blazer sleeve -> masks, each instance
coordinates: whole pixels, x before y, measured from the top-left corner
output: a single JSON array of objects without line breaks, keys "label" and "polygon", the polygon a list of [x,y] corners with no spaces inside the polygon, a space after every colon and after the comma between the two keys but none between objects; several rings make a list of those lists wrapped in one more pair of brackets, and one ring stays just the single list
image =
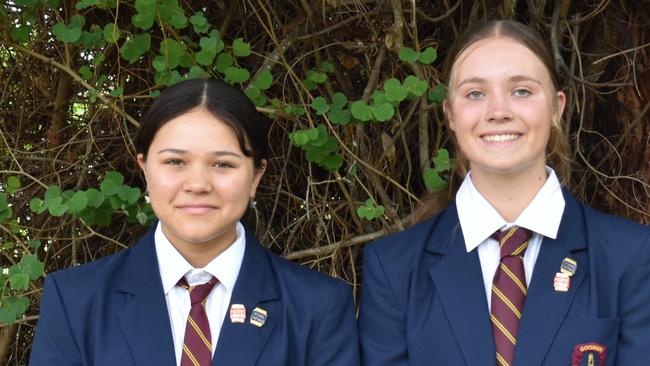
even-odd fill
[{"label": "blazer sleeve", "polygon": [[53,365],[70,366],[82,365],[80,353],[79,349],[73,338],[65,306],[62,300],[57,283],[53,275],[49,275],[45,280],[43,293],[41,298],[40,309],[40,316],[36,328],[29,363],[30,366],[49,366]]},{"label": "blazer sleeve", "polygon": [[407,344],[406,325],[406,318],[404,309],[400,307],[394,292],[390,285],[389,278],[386,274],[383,266],[372,245],[364,248],[363,273],[363,284],[361,292],[359,326],[361,353],[361,363],[365,366],[403,366],[409,363]]},{"label": "blazer sleeve", "polygon": [[650,304],[650,250],[650,235],[648,235],[631,273],[629,280],[623,289],[622,295],[620,299],[620,316],[621,320],[617,348],[617,356],[615,364],[619,366],[632,366],[646,364],[650,358]]},{"label": "blazer sleeve", "polygon": [[356,324],[355,309],[351,290],[349,286],[341,281],[337,281],[329,297],[327,305],[321,317],[322,319],[309,348],[307,365],[314,366],[329,366],[333,365],[350,366],[359,366],[359,356],[358,337]]}]

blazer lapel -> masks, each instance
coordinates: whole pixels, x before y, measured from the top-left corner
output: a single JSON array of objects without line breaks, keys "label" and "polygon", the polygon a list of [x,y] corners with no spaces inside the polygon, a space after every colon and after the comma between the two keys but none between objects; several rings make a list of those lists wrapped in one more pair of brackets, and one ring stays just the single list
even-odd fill
[{"label": "blazer lapel", "polygon": [[[246,247],[244,257],[238,278],[235,285],[231,299],[231,305],[236,304],[244,305],[246,310],[246,321],[242,323],[232,323],[228,312],[223,323],[218,342],[213,359],[213,365],[232,365],[245,366],[254,365],[274,328],[281,320],[281,307],[276,279],[270,261],[270,256],[253,235],[247,229],[246,234]],[[256,306],[266,312],[266,320],[262,326],[253,325],[250,321],[251,315]]]},{"label": "blazer lapel", "polygon": [[495,351],[480,263],[476,249],[467,254],[462,235],[455,204],[451,203],[440,219],[428,240],[425,250],[433,254],[439,254],[444,256],[429,272],[441,299],[451,327],[461,348],[466,361],[469,366],[483,366],[496,364]]},{"label": "blazer lapel", "polygon": [[[513,365],[523,365],[528,366],[541,365],[546,354],[563,320],[567,313],[579,286],[588,275],[588,264],[586,238],[585,234],[583,213],[577,201],[565,191],[565,199],[566,205],[556,240],[544,237],[535,266],[524,308],[521,321]],[[554,291],[553,282],[555,273],[559,272],[563,260],[568,257],[575,260],[578,264],[576,272],[571,278],[569,291],[565,292]]]},{"label": "blazer lapel", "polygon": [[168,313],[157,262],[153,236],[155,225],[154,223],[149,232],[132,248],[120,277],[117,278],[116,292],[125,298],[125,304],[122,310],[118,312],[117,318],[137,365],[164,365],[175,366],[174,348]]}]

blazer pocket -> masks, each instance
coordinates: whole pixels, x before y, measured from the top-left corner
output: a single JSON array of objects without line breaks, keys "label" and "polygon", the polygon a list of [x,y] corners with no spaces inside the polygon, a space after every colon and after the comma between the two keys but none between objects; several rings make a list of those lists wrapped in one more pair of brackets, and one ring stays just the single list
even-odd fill
[{"label": "blazer pocket", "polygon": [[[620,323],[619,318],[591,318],[569,317],[564,320],[557,333],[550,351],[544,365],[570,365],[571,357],[581,345],[585,345],[590,344],[604,347],[606,354],[606,365],[613,365],[616,355],[616,349],[618,338]],[[552,364],[547,362],[552,360]]]}]

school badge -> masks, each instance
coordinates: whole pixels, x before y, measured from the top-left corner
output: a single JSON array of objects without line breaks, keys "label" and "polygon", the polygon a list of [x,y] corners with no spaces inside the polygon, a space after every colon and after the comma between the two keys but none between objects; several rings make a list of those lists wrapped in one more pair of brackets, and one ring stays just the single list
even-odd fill
[{"label": "school badge", "polygon": [[250,316],[250,323],[258,327],[262,327],[265,323],[267,319],[267,311],[261,308],[257,307],[255,307]]},{"label": "school badge", "polygon": [[232,304],[230,308],[230,319],[232,323],[244,323],[246,319],[246,310],[244,305],[242,304]]},{"label": "school badge", "polygon": [[604,366],[606,361],[607,350],[604,345],[592,342],[592,343],[579,344],[574,347],[572,358],[572,366]]}]

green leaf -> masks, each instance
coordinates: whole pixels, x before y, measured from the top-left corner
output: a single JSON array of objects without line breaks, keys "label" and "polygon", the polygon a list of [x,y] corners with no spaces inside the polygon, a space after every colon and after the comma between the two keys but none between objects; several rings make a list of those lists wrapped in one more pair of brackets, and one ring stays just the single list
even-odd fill
[{"label": "green leaf", "polygon": [[188,24],[188,20],[186,16],[179,14],[174,14],[169,18],[168,23],[177,29],[184,29]]},{"label": "green leaf", "polygon": [[334,172],[338,170],[343,164],[343,159],[341,156],[337,155],[328,155],[319,165],[323,166],[326,169],[331,172]]},{"label": "green leaf", "polygon": [[35,197],[30,200],[30,208],[32,212],[39,213],[39,214],[43,212],[45,208],[43,203],[45,202],[39,198]]},{"label": "green leaf", "polygon": [[333,94],[332,99],[332,109],[336,109],[338,110],[342,109],[346,105],[348,100],[346,95],[340,92],[337,92]]},{"label": "green leaf", "polygon": [[169,68],[173,69],[179,66],[181,58],[184,54],[185,50],[184,46],[175,40],[170,38],[166,38],[161,42],[160,51],[163,56],[164,56]]},{"label": "green leaf", "polygon": [[383,88],[385,92],[386,97],[389,101],[398,103],[406,99],[407,95],[407,90],[401,84],[397,79],[392,78],[384,82]]},{"label": "green leaf", "polygon": [[109,23],[104,27],[103,34],[103,38],[109,43],[117,43],[120,37],[120,31],[116,24],[114,23]]},{"label": "green leaf", "polygon": [[202,67],[196,65],[191,67],[187,75],[187,78],[191,79],[200,78],[208,76],[208,75]]},{"label": "green leaf", "polygon": [[373,116],[372,113],[372,108],[369,107],[366,102],[361,100],[351,103],[351,112],[353,117],[358,120],[364,122],[371,120]]},{"label": "green leaf", "polygon": [[[83,31],[80,38],[78,42],[87,48],[104,48],[106,44],[103,34],[103,29],[99,26],[94,23],[91,27],[91,31]],[[93,58],[93,63],[96,62],[99,57],[100,56]]]},{"label": "green leaf", "polygon": [[68,208],[71,214],[77,214],[87,207],[88,203],[87,193],[83,191],[76,191],[73,195],[69,201],[67,202]]},{"label": "green leaf", "polygon": [[325,62],[322,62],[319,68],[319,70],[327,73],[333,73],[335,70],[333,64],[327,61],[323,61]]},{"label": "green leaf", "polygon": [[263,70],[257,77],[253,82],[253,85],[260,89],[261,90],[265,90],[269,89],[272,85],[273,80],[273,76],[269,70]]},{"label": "green leaf", "polygon": [[437,151],[436,155],[433,159],[434,169],[438,172],[448,171],[451,170],[451,163],[449,157],[449,153],[446,149],[442,148]]},{"label": "green leaf", "polygon": [[[210,65],[214,60],[217,54],[223,47],[223,42],[219,38],[213,37],[202,37],[200,40],[201,51],[195,54],[195,58],[198,63],[202,65]],[[220,45],[221,49],[217,49]]]},{"label": "green leaf", "polygon": [[388,103],[384,103],[382,104],[373,106],[373,110],[372,111],[373,115],[377,121],[382,122],[384,122],[390,119],[394,116],[394,110],[392,105]]},{"label": "green leaf", "polygon": [[124,180],[123,174],[115,171],[111,171],[107,173],[104,179],[100,185],[100,191],[107,196],[111,196],[117,194]]},{"label": "green leaf", "polygon": [[233,58],[230,54],[226,53],[220,53],[217,57],[215,65],[216,70],[221,73],[225,73],[228,68],[232,65],[233,65]]},{"label": "green leaf", "polygon": [[235,67],[231,66],[225,69],[225,80],[231,84],[240,83],[240,84],[246,82],[250,78],[250,74],[248,70]]},{"label": "green leaf", "polygon": [[147,30],[151,28],[155,20],[155,13],[138,13],[131,18],[132,24],[138,28],[139,28],[146,31]]},{"label": "green leaf", "polygon": [[134,63],[143,55],[150,50],[151,44],[151,37],[149,33],[144,33],[131,38],[127,39],[120,49],[120,54],[122,58],[126,60],[130,63]]},{"label": "green leaf", "polygon": [[30,25],[20,25],[12,28],[10,34],[12,39],[18,43],[27,43],[29,40],[29,38],[32,28]]},{"label": "green leaf", "polygon": [[29,285],[29,275],[25,272],[18,266],[14,266],[10,268],[9,275],[10,285],[13,290],[19,291],[23,291],[28,289]]},{"label": "green leaf", "polygon": [[55,185],[50,185],[52,186],[49,186],[45,193],[44,197],[45,199],[46,200],[57,197],[59,197],[61,196],[61,192],[59,187]]},{"label": "green leaf", "polygon": [[370,220],[371,215],[372,217],[373,212],[372,208],[365,206],[359,206],[356,211],[358,216],[361,218],[365,218]]},{"label": "green leaf", "polygon": [[0,303],[0,322],[5,324],[13,322],[22,316],[29,306],[29,297],[23,297],[7,296],[9,297],[4,297]]},{"label": "green leaf", "polygon": [[41,241],[39,240],[30,240],[32,241],[28,241],[27,244],[30,248],[38,249],[41,245]]},{"label": "green leaf", "polygon": [[20,189],[21,187],[21,183],[19,179],[15,176],[10,176],[7,181],[6,188],[8,193],[14,193]]},{"label": "green leaf", "polygon": [[89,81],[92,79],[93,74],[89,66],[85,65],[84,65],[80,67],[78,72],[79,72],[80,75],[84,80]]},{"label": "green leaf", "polygon": [[167,70],[167,65],[163,56],[161,55],[157,55],[152,61],[152,65],[154,69],[158,72],[162,72],[166,70]]},{"label": "green leaf", "polygon": [[78,10],[81,10],[90,7],[99,3],[99,0],[81,0],[75,4],[75,8]]},{"label": "green leaf", "polygon": [[418,61],[423,64],[428,64],[426,65],[433,63],[437,58],[437,51],[435,48],[431,47],[427,47],[420,55]]},{"label": "green leaf", "polygon": [[44,274],[44,264],[38,260],[37,256],[32,254],[24,254],[19,264],[24,270],[27,275],[29,280],[36,280]]},{"label": "green leaf", "polygon": [[443,83],[439,83],[436,87],[435,89],[431,89],[428,93],[428,97],[431,101],[439,104],[443,102],[446,97],[446,87]]},{"label": "green leaf", "polygon": [[87,206],[89,207],[96,208],[100,207],[104,200],[104,194],[102,193],[98,190],[94,188],[89,188],[91,189],[86,190]]},{"label": "green leaf", "polygon": [[371,96],[374,103],[376,105],[382,104],[388,102],[384,92],[379,90],[375,90]]},{"label": "green leaf", "polygon": [[125,201],[130,205],[131,205],[137,202],[140,197],[141,193],[140,189],[136,187],[123,186],[119,189],[118,194],[119,198]]},{"label": "green leaf", "polygon": [[311,104],[312,108],[315,110],[317,115],[323,115],[329,111],[330,107],[325,98],[324,98],[320,96],[315,98],[314,98]]},{"label": "green leaf", "polygon": [[82,28],[85,23],[85,18],[81,15],[76,15],[71,18],[69,25],[62,22],[60,22],[54,25],[52,32],[58,40],[67,43],[73,43],[77,42],[80,38],[82,33]]},{"label": "green leaf", "polygon": [[404,81],[404,86],[408,92],[408,93],[418,97],[424,94],[427,90],[428,86],[426,81],[420,80],[414,75],[408,75]]},{"label": "green leaf", "polygon": [[199,11],[192,16],[190,18],[190,22],[193,26],[193,30],[198,33],[207,33],[209,29],[209,24],[207,19],[205,18],[204,13]]},{"label": "green leaf", "polygon": [[50,214],[51,215],[55,217],[59,217],[63,215],[67,210],[67,205],[66,207],[63,203],[62,205],[62,198],[60,197],[56,197],[59,199],[57,199],[46,201],[46,205]]},{"label": "green leaf", "polygon": [[398,56],[401,61],[408,62],[412,63],[417,61],[420,56],[420,54],[416,51],[409,47],[404,47],[399,50]]},{"label": "green leaf", "polygon": [[141,225],[145,225],[146,224],[148,220],[148,217],[145,212],[139,211],[136,216],[137,220]]},{"label": "green leaf", "polygon": [[124,88],[120,86],[119,86],[110,91],[110,95],[113,97],[119,97],[123,95],[123,90]]},{"label": "green leaf", "polygon": [[238,38],[234,40],[233,45],[233,54],[237,57],[245,57],[250,55],[251,53],[250,48],[250,44],[244,41],[243,38]]},{"label": "green leaf", "polygon": [[350,109],[335,109],[337,110],[333,110],[328,113],[328,117],[332,123],[337,124],[344,125],[349,123],[351,119],[351,113]]},{"label": "green leaf", "polygon": [[327,79],[327,75],[325,73],[317,72],[313,70],[309,70],[307,73],[307,80],[311,81],[315,83],[320,84],[324,83]]},{"label": "green leaf", "polygon": [[426,168],[424,173],[424,177],[425,187],[432,192],[437,192],[443,189],[447,186],[447,182],[441,178],[436,170],[430,168]]}]

